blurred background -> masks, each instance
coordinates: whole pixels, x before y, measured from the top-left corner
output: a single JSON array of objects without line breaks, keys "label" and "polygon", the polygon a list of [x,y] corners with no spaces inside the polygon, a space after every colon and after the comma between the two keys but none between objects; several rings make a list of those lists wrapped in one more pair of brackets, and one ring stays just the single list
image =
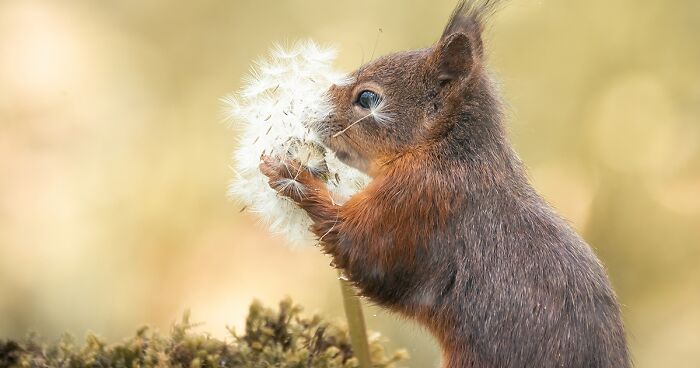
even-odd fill
[{"label": "blurred background", "polygon": [[[336,275],[328,266],[329,260],[313,247],[289,249],[281,238],[269,235],[239,204],[226,198],[235,133],[225,121],[219,98],[238,89],[253,60],[264,55],[274,42],[311,38],[340,48],[338,67],[349,72],[371,56],[380,29],[375,55],[428,46],[437,39],[456,1],[213,1],[66,1],[0,0],[0,338],[18,338],[33,330],[50,339],[66,331],[82,337],[89,329],[113,340],[127,336],[144,323],[164,330],[188,308],[204,330],[222,338],[226,325],[241,326],[249,304],[255,297],[272,306],[287,294],[313,312],[340,319],[343,315]],[[637,367],[697,367],[700,356],[700,2],[695,0],[655,1],[624,0],[552,1],[512,0],[493,20],[486,35],[491,63],[509,103],[511,136],[537,188],[584,236],[604,262],[620,298]],[[440,356],[431,338],[418,327],[370,306],[366,311],[369,326],[412,354],[411,367],[436,366]]]}]

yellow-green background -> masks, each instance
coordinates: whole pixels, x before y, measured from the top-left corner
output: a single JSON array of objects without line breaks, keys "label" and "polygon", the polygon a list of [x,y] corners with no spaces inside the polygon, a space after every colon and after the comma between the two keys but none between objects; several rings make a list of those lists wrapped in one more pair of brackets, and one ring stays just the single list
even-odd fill
[{"label": "yellow-green background", "polygon": [[[236,135],[224,121],[219,98],[239,88],[251,62],[276,42],[310,37],[341,49],[338,66],[349,71],[371,57],[377,35],[382,28],[375,55],[430,45],[439,35],[454,1],[139,1],[42,1],[0,0],[0,338],[19,337],[30,329],[52,338],[67,330],[81,337],[89,329],[115,340],[128,335],[143,323],[165,329],[188,307],[197,321],[205,322],[201,329],[223,337],[226,324],[240,327],[248,304],[256,297],[271,305],[286,295],[334,319],[342,316],[337,280],[325,257],[314,248],[290,250],[225,196]],[[547,1],[512,0],[494,19],[487,33],[490,60],[507,98],[511,136],[537,188],[583,234],[604,262],[620,298],[636,367],[697,367],[700,357],[700,8],[698,0],[650,1],[629,0]],[[434,366],[439,358],[438,350],[421,328],[371,307],[367,312],[368,325],[412,353],[412,367]]]}]

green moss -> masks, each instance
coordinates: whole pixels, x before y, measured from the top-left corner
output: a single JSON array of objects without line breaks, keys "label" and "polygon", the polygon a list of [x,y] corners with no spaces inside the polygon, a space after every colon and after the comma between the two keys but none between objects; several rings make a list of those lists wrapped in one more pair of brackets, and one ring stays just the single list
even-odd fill
[{"label": "green moss", "polygon": [[[357,360],[354,356],[346,328],[322,320],[319,316],[305,317],[301,315],[301,307],[288,300],[283,300],[277,311],[265,308],[258,302],[251,304],[244,334],[240,335],[229,329],[232,339],[218,340],[206,334],[194,333],[187,312],[183,317],[182,321],[174,325],[169,335],[164,336],[146,327],[139,329],[133,337],[116,344],[109,344],[92,334],[87,336],[83,345],[79,346],[68,334],[53,344],[42,344],[35,335],[20,341],[0,341],[0,368],[10,367],[45,368],[122,368],[152,367],[173,368],[213,368],[236,367],[265,368],[274,367],[291,368],[314,367],[325,368],[358,367]],[[388,357],[379,341],[374,340],[370,344],[373,367],[392,368],[396,362],[404,360],[407,355],[404,351],[398,351]]]}]

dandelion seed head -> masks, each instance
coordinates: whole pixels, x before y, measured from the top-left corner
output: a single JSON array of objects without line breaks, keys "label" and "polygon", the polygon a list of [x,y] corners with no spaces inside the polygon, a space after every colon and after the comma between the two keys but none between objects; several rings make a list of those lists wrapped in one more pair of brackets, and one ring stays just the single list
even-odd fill
[{"label": "dandelion seed head", "polygon": [[[331,65],[337,54],[337,50],[321,47],[312,41],[302,41],[288,48],[278,44],[273,46],[268,58],[255,62],[248,76],[244,77],[244,87],[237,94],[221,99],[227,105],[226,112],[229,119],[235,121],[234,127],[238,132],[238,146],[233,155],[235,176],[228,193],[243,202],[247,211],[257,214],[273,232],[283,234],[290,244],[312,244],[313,236],[308,229],[312,223],[308,215],[289,199],[279,194],[269,186],[268,179],[259,170],[260,158],[262,154],[287,156],[298,161],[316,175],[324,179],[335,203],[343,202],[367,185],[369,178],[364,174],[342,163],[320,143],[316,134],[308,126],[315,126],[333,111],[333,107],[326,93],[332,84],[348,84],[353,82],[352,76],[334,70]],[[305,190],[296,180],[287,179],[280,185],[303,196]],[[376,121],[391,119],[390,113],[383,110],[380,102],[374,113]]]}]

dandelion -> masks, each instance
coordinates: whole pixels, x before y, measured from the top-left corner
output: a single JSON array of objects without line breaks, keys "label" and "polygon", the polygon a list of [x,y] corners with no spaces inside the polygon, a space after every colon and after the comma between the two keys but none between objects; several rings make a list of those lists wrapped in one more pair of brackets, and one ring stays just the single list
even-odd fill
[{"label": "dandelion", "polygon": [[[324,180],[336,203],[341,203],[365,186],[370,181],[366,175],[342,163],[321,144],[315,131],[309,128],[325,118],[333,108],[326,93],[332,84],[343,84],[348,82],[347,76],[334,70],[331,65],[336,56],[335,50],[321,47],[312,41],[305,41],[288,48],[277,45],[271,51],[268,59],[258,61],[244,81],[245,85],[238,94],[223,99],[227,106],[227,114],[239,131],[239,144],[234,154],[235,179],[230,187],[229,193],[243,202],[245,210],[255,213],[268,225],[271,231],[285,235],[291,244],[308,244],[314,239],[308,229],[312,222],[307,214],[288,199],[280,195],[268,185],[268,179],[259,171],[260,155],[283,155],[296,159]],[[304,188],[296,188],[297,182],[290,180],[286,184],[302,192]]]}]

